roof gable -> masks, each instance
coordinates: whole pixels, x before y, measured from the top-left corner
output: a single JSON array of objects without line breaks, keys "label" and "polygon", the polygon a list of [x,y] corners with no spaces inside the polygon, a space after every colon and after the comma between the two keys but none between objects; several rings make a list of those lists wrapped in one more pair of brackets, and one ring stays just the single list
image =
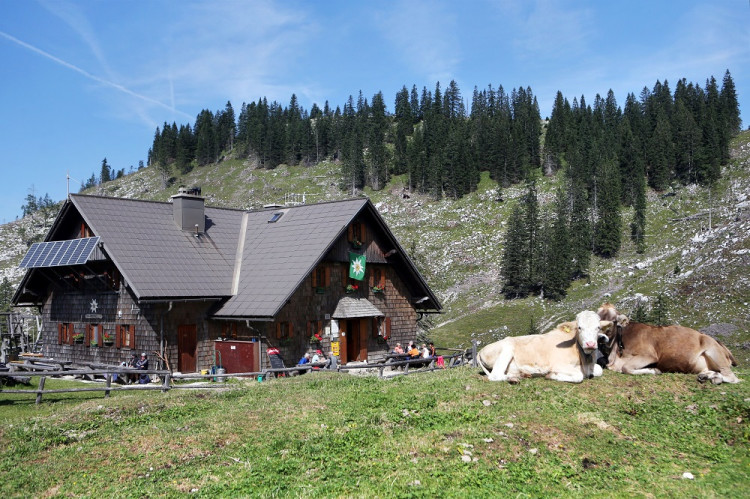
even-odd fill
[{"label": "roof gable", "polygon": [[[281,307],[320,261],[330,247],[367,203],[368,199],[355,199],[345,201],[306,205],[277,210],[247,213],[246,228],[242,251],[241,268],[235,271],[234,282],[236,293],[214,314],[218,316],[273,317]],[[278,212],[284,213],[276,222],[270,222],[272,215]]]}]

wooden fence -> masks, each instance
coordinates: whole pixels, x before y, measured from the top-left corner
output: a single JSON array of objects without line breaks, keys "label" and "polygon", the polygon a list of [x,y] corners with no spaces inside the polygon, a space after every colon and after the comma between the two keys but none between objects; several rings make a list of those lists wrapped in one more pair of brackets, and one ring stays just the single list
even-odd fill
[{"label": "wooden fence", "polygon": [[[69,368],[70,362],[52,362],[48,359],[27,359],[21,363],[11,364],[13,370],[0,371],[0,394],[26,394],[35,395],[37,404],[41,403],[43,394],[103,391],[106,398],[114,391],[151,390],[160,390],[164,392],[174,389],[198,389],[221,388],[228,377],[251,377],[263,381],[273,377],[304,374],[308,372],[345,372],[359,370],[371,370],[383,378],[456,367],[466,364],[469,359],[476,368],[476,341],[470,350],[454,350],[451,355],[441,356],[444,365],[438,366],[437,358],[399,360],[395,356],[389,355],[385,362],[373,363],[352,363],[327,370],[325,363],[298,365],[292,367],[269,369],[257,372],[232,373],[218,372],[208,374],[192,373],[188,374],[172,373],[167,370],[152,369],[142,370],[120,366],[115,367],[105,366],[94,368]],[[104,385],[57,389],[44,389],[47,377],[71,376],[92,379],[103,378]],[[34,389],[9,389],[5,387],[10,378],[15,381],[20,379],[29,380],[33,377],[39,377],[38,387]],[[145,375],[156,377],[157,382],[124,384],[119,384],[117,380],[127,380],[129,376],[140,376]],[[176,381],[201,379],[217,383],[180,384]],[[385,371],[389,367],[392,376],[386,376]]]}]

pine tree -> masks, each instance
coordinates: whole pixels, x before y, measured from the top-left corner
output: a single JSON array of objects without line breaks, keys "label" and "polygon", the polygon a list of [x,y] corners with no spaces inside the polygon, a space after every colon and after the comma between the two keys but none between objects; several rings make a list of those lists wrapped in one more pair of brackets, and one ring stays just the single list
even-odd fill
[{"label": "pine tree", "polygon": [[594,250],[597,255],[607,258],[615,256],[619,250],[621,243],[621,232],[620,187],[619,169],[613,160],[607,160],[603,162],[602,175],[599,182],[600,188],[596,199],[598,216],[595,224],[594,243]]},{"label": "pine tree", "polygon": [[503,293],[506,298],[517,298],[526,296],[528,292],[528,261],[526,251],[528,237],[525,230],[524,211],[521,204],[516,204],[511,212],[506,232],[502,258]]},{"label": "pine tree", "polygon": [[389,179],[388,170],[388,158],[386,146],[386,135],[388,127],[388,122],[386,116],[386,108],[382,93],[383,92],[379,92],[373,96],[370,117],[368,140],[369,170],[369,185],[375,190],[379,190],[384,188]]},{"label": "pine tree", "polygon": [[565,297],[570,282],[571,272],[571,256],[570,235],[568,227],[567,195],[563,190],[558,190],[554,208],[554,217],[548,234],[549,239],[547,245],[548,249],[546,258],[543,264],[546,271],[546,276],[543,289],[544,297],[553,300],[559,300]]},{"label": "pine tree", "polygon": [[11,312],[11,303],[14,292],[14,288],[12,284],[7,277],[3,277],[2,283],[0,283],[0,312]]},{"label": "pine tree", "polygon": [[407,146],[409,137],[413,132],[413,121],[412,110],[409,101],[409,93],[405,85],[402,89],[396,96],[394,121],[396,126],[394,140],[394,163],[393,174],[399,175],[407,172],[408,165]]},{"label": "pine tree", "polygon": [[669,122],[665,113],[658,113],[657,122],[653,133],[649,141],[648,154],[649,169],[648,171],[649,183],[655,190],[664,190],[668,185],[671,177],[670,168],[674,156],[672,140],[672,131]]},{"label": "pine tree", "polygon": [[728,69],[723,78],[722,86],[720,96],[720,104],[724,135],[728,138],[725,141],[739,133],[741,126],[740,112],[735,85]]},{"label": "pine tree", "polygon": [[634,183],[633,218],[630,225],[631,231],[631,240],[636,244],[636,252],[640,254],[645,253],[646,204],[646,184],[645,173],[643,170],[642,163],[639,162],[637,167],[634,170]]},{"label": "pine tree", "polygon": [[112,178],[112,171],[109,165],[108,165],[106,157],[102,160],[100,174],[100,183],[109,182]]}]

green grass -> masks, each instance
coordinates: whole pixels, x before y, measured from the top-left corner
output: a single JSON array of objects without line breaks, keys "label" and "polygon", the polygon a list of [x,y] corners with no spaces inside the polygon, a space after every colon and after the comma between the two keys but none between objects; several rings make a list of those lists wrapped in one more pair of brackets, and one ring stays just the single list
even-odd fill
[{"label": "green grass", "polygon": [[[106,400],[100,395],[46,397],[40,406],[0,394],[0,492],[4,497],[79,496],[99,495],[108,497],[179,496],[192,492],[197,496],[408,497],[493,497],[503,494],[566,497],[589,495],[612,497],[742,497],[748,492],[750,394],[746,385],[698,385],[693,375],[628,376],[606,371],[604,377],[574,385],[533,378],[516,385],[489,382],[471,367],[386,380],[326,373],[260,383],[256,381],[227,383],[227,391],[118,392]],[[681,480],[683,472],[693,473],[695,480]]]}]

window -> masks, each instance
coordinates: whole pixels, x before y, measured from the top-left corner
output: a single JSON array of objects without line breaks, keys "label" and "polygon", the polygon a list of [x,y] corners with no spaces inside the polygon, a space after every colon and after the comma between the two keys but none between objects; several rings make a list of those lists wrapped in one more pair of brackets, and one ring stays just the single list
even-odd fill
[{"label": "window", "polygon": [[116,340],[115,340],[117,348],[125,348],[136,349],[134,326],[129,324],[121,324],[116,326]]},{"label": "window", "polygon": [[284,339],[291,338],[293,334],[292,324],[289,322],[283,321],[285,322],[276,322],[276,339]]},{"label": "window", "polygon": [[86,324],[86,336],[84,341],[87,346],[103,346],[103,342],[102,327],[98,324]]},{"label": "window", "polygon": [[285,213],[281,212],[277,212],[272,215],[272,216],[268,221],[268,223],[274,223],[278,221],[283,215]]},{"label": "window", "polygon": [[92,233],[91,229],[87,226],[85,222],[81,222],[80,231],[80,238],[85,238],[92,237]]},{"label": "window", "polygon": [[318,341],[323,341],[323,321],[317,320],[308,320],[307,323],[307,335],[311,340]]},{"label": "window", "polygon": [[319,288],[328,287],[330,284],[330,265],[322,264],[317,266],[314,270],[312,274],[312,288]]},{"label": "window", "polygon": [[[58,323],[58,344],[73,344],[75,340],[79,339],[75,333],[72,323]],[[79,335],[82,343],[83,338],[83,334]]]},{"label": "window", "polygon": [[236,339],[238,335],[237,332],[237,322],[227,322],[222,325],[222,338],[229,338]]},{"label": "window", "polygon": [[391,317],[386,317],[384,318],[373,318],[372,327],[373,335],[376,339],[379,337],[387,341],[391,336]]},{"label": "window", "polygon": [[386,281],[386,275],[385,268],[382,266],[372,265],[367,268],[369,272],[369,280],[371,288],[376,289],[381,291],[385,289]]},{"label": "window", "polygon": [[363,222],[358,221],[354,221],[349,225],[348,230],[348,242],[349,242],[356,246],[360,246],[364,243],[366,234],[365,226]]}]

